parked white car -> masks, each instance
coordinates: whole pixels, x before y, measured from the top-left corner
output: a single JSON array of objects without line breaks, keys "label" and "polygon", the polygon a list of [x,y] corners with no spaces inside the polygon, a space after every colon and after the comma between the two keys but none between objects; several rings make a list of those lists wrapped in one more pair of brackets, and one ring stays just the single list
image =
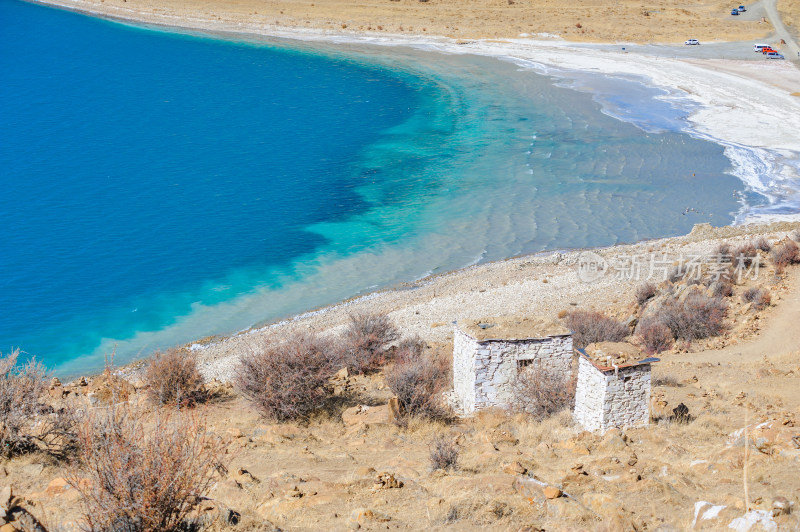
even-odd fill
[{"label": "parked white car", "polygon": [[766,58],[771,59],[785,59],[784,56],[777,52],[766,52],[768,53],[764,54]]},{"label": "parked white car", "polygon": [[696,39],[688,39],[690,40],[686,40],[684,44],[687,45],[700,45],[700,42]]}]

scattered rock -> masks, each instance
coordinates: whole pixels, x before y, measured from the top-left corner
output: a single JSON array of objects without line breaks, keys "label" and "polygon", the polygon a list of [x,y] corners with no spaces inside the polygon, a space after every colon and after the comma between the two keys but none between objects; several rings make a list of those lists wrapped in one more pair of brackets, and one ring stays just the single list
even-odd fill
[{"label": "scattered rock", "polygon": [[286,498],[300,498],[304,496],[303,492],[300,491],[296,485],[292,489],[288,490],[285,494]]},{"label": "scattered rock", "polygon": [[607,452],[618,452],[626,449],[628,445],[623,439],[619,430],[617,429],[612,429],[605,434],[599,446],[600,450]]},{"label": "scattered rock", "polygon": [[514,475],[523,475],[527,473],[527,469],[518,462],[516,461],[514,462],[508,463],[503,466],[503,472]]},{"label": "scattered rock", "polygon": [[236,473],[235,478],[239,483],[250,484],[259,484],[261,481],[254,476],[247,470],[243,468],[239,468]]},{"label": "scattered rock", "polygon": [[394,474],[383,472],[377,476],[377,478],[374,483],[373,488],[374,490],[385,489],[401,488],[404,486],[403,482],[395,478]]},{"label": "scattered rock", "polygon": [[546,486],[543,490],[544,496],[548,499],[556,499],[562,496],[563,492],[558,488],[554,486]]},{"label": "scattered rock", "polygon": [[774,498],[772,505],[772,515],[776,517],[780,515],[786,515],[791,514],[794,503],[790,501],[784,497],[780,496]]},{"label": "scattered rock", "polygon": [[0,532],[47,532],[44,526],[24,507],[22,498],[15,496],[11,486],[0,488]]},{"label": "scattered rock", "polygon": [[62,477],[57,477],[50,482],[44,492],[44,496],[48,498],[63,497],[73,500],[77,500],[80,496],[79,492],[75,489]]}]

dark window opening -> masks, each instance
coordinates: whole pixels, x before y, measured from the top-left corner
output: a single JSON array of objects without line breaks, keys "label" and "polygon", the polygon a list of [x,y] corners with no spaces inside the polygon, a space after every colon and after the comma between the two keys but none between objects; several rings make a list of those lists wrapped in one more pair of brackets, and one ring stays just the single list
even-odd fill
[{"label": "dark window opening", "polygon": [[521,360],[518,360],[517,363],[518,370],[521,370],[529,367],[533,365],[534,359],[525,359]]}]

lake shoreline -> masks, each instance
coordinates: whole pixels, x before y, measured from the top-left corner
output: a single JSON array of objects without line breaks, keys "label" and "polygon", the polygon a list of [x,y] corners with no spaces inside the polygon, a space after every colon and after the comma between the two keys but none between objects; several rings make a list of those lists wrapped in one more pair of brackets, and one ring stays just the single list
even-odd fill
[{"label": "lake shoreline", "polygon": [[[675,59],[667,56],[639,54],[606,47],[551,40],[510,39],[461,41],[457,39],[424,35],[380,35],[298,28],[286,29],[213,20],[206,17],[175,17],[110,6],[100,9],[94,4],[80,0],[60,0],[56,2],[37,2],[115,21],[175,31],[238,39],[277,38],[313,42],[383,46],[404,46],[447,54],[473,54],[511,61],[519,66],[557,75],[561,71],[577,71],[643,79],[652,87],[664,87],[669,94],[690,98],[697,106],[688,119],[691,135],[722,144],[737,170],[737,176],[754,191],[769,194],[777,176],[788,174],[788,180],[775,187],[797,194],[800,141],[792,132],[800,129],[800,99],[788,90],[800,77],[800,72],[789,63],[783,64],[715,59]],[[551,251],[482,264],[437,275],[409,284],[412,289],[400,290],[390,287],[234,334],[208,345],[192,344],[202,359],[208,377],[228,377],[230,364],[221,361],[232,356],[231,346],[243,338],[270,337],[276,329],[292,329],[299,324],[314,330],[334,330],[342,325],[347,313],[373,308],[409,308],[413,305],[399,303],[401,293],[412,294],[432,288],[435,298],[436,286],[448,286],[454,277],[476,275],[480,278],[495,276],[496,270],[531,262],[546,266],[553,257],[574,262],[581,251],[561,253]],[[764,222],[800,219],[800,213],[779,213],[775,215],[736,219],[737,223]],[[672,238],[641,242],[630,246],[599,248],[600,253],[611,253],[663,244]],[[729,150],[754,155],[737,159],[729,154]],[[442,334],[429,335],[427,330],[415,333],[442,341]],[[510,305],[509,313],[524,311],[517,305]],[[621,298],[622,286],[611,291]],[[770,161],[781,166],[768,167]]]}]

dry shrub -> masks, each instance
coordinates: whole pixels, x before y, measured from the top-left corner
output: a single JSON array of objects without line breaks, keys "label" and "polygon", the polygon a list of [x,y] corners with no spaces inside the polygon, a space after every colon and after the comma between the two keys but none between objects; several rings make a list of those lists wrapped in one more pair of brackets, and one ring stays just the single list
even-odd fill
[{"label": "dry shrub", "polygon": [[745,291],[742,295],[742,300],[748,303],[751,303],[754,309],[761,310],[767,307],[771,304],[771,296],[768,290],[754,287]]},{"label": "dry shrub", "polygon": [[683,279],[686,275],[688,273],[686,267],[683,265],[676,265],[668,272],[667,276],[667,280],[671,283],[676,283]]},{"label": "dry shrub", "polygon": [[638,329],[638,333],[641,341],[644,346],[645,350],[648,354],[655,354],[670,349],[674,342],[673,334],[670,328],[664,324],[653,319],[649,319],[641,323]]},{"label": "dry shrub", "polygon": [[36,417],[41,410],[40,399],[46,392],[45,371],[41,365],[32,360],[22,365],[17,364],[20,351],[16,350],[0,359],[0,454],[7,457],[30,448],[30,420]]},{"label": "dry shrub", "polygon": [[618,321],[599,312],[577,310],[569,313],[565,320],[565,324],[573,333],[573,341],[576,347],[583,348],[592,343],[607,341],[616,342],[624,340],[629,334],[629,329],[625,324]]},{"label": "dry shrub", "polygon": [[305,333],[295,333],[288,336],[282,341],[264,344],[242,356],[236,369],[235,382],[240,392],[253,406],[259,414],[268,419],[279,421],[303,419],[320,406],[326,396],[324,386],[335,371],[334,350],[331,342]]},{"label": "dry shrub", "polygon": [[712,282],[710,286],[711,292],[714,297],[729,297],[733,295],[733,283],[730,277],[722,277],[717,280]]},{"label": "dry shrub", "polygon": [[394,360],[401,361],[415,359],[420,357],[423,355],[426,345],[424,341],[417,336],[405,338],[398,343],[393,356]]},{"label": "dry shrub", "polygon": [[452,416],[441,395],[447,387],[447,377],[449,369],[449,362],[446,357],[434,353],[418,354],[404,350],[402,356],[398,356],[396,363],[386,370],[385,381],[389,388],[397,398],[402,412],[406,415],[436,420],[446,421]]},{"label": "dry shrub", "polygon": [[340,349],[341,363],[347,367],[351,374],[362,374],[377,371],[390,360],[391,356],[389,345],[400,338],[399,331],[385,314],[364,314],[350,315],[350,323],[342,335]]},{"label": "dry shrub", "polygon": [[571,408],[574,402],[576,379],[559,372],[549,371],[539,367],[523,368],[511,383],[512,402],[516,410],[529,416],[538,421],[548,418],[565,409]]},{"label": "dry shrub", "polygon": [[178,349],[172,349],[164,353],[157,353],[153,355],[146,369],[145,378],[149,386],[147,393],[150,400],[157,405],[172,405],[177,404],[190,405],[203,399],[202,394],[203,378],[199,371],[195,357],[186,351]]},{"label": "dry shrub", "polygon": [[666,326],[671,330],[673,338],[683,340],[688,342],[721,334],[726,328],[724,321],[729,306],[719,297],[709,297],[697,292],[692,292],[682,301],[674,298],[665,302],[655,316],[654,320]]},{"label": "dry shrub", "polygon": [[220,440],[207,432],[203,421],[184,412],[172,412],[160,409],[148,416],[124,402],[105,409],[95,409],[79,427],[80,459],[67,476],[67,481],[80,495],[86,531],[166,532],[190,530],[192,525],[188,521],[189,514],[215,481],[215,472],[223,467],[224,447]]},{"label": "dry shrub", "polygon": [[430,445],[430,458],[432,470],[456,470],[458,466],[458,462],[460,450],[457,444],[450,438],[444,435],[439,435],[433,439]]},{"label": "dry shrub", "polygon": [[58,409],[48,405],[45,400],[48,388],[44,367],[33,359],[22,364],[18,363],[19,351],[16,350],[5,356],[0,355],[0,458],[8,458],[17,454],[41,450],[59,458],[65,458],[75,447],[76,442],[75,427],[76,413],[68,404]]},{"label": "dry shrub", "polygon": [[730,262],[732,258],[733,254],[733,250],[730,244],[726,242],[722,242],[715,249],[713,254],[715,259],[718,263],[726,262]]},{"label": "dry shrub", "polygon": [[635,295],[637,304],[641,307],[650,299],[657,295],[658,289],[656,285],[652,283],[647,282],[640,285],[637,289]]},{"label": "dry shrub", "polygon": [[748,242],[739,246],[734,250],[732,259],[735,265],[747,267],[752,265],[758,255],[758,249],[753,242]]},{"label": "dry shrub", "polygon": [[763,236],[761,236],[752,241],[752,245],[753,245],[755,249],[768,253],[772,251],[772,246],[768,240],[768,239]]},{"label": "dry shrub", "polygon": [[793,241],[787,240],[783,244],[774,247],[772,254],[773,260],[778,271],[782,271],[788,265],[796,264],[800,263],[800,248]]}]

